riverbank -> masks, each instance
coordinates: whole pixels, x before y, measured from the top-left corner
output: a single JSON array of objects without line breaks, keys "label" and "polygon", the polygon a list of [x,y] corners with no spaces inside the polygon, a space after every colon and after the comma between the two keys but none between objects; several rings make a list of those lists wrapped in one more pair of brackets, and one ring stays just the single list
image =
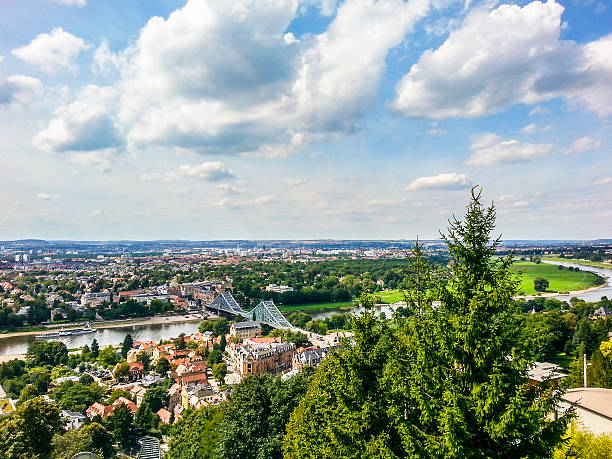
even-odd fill
[{"label": "riverbank", "polygon": [[561,293],[559,292],[545,292],[540,294],[532,295],[528,295],[516,296],[512,299],[521,299],[528,300],[538,298],[552,298],[557,297],[561,295],[566,296],[574,296],[594,291],[607,287],[607,284],[601,284],[603,285],[596,286],[581,290],[565,292]]},{"label": "riverbank", "polygon": [[608,269],[612,269],[612,264],[608,263],[589,261],[591,260],[577,259],[570,259],[551,256],[545,256],[541,259],[544,261],[561,262],[572,263],[581,265],[601,268]]},{"label": "riverbank", "polygon": [[[203,320],[192,315],[174,315],[172,316],[158,316],[120,320],[104,322],[93,322],[91,327],[99,330],[117,328],[128,326],[159,325],[177,323],[182,323],[199,322]],[[62,325],[55,324],[42,327],[40,326],[35,327],[31,330],[25,330],[14,332],[9,332],[0,334],[0,339],[20,336],[37,335],[50,330],[61,329]],[[73,323],[69,325],[63,325],[64,329],[70,329],[83,327],[83,323]]]}]

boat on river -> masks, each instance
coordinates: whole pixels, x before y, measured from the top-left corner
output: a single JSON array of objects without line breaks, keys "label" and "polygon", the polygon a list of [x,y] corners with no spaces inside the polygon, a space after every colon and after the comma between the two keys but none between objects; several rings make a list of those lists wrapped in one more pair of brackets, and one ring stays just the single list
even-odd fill
[{"label": "boat on river", "polygon": [[84,334],[95,333],[96,329],[92,328],[88,321],[86,328],[78,328],[65,330],[63,327],[58,331],[51,332],[42,334],[35,337],[38,339],[43,339],[58,338]]}]

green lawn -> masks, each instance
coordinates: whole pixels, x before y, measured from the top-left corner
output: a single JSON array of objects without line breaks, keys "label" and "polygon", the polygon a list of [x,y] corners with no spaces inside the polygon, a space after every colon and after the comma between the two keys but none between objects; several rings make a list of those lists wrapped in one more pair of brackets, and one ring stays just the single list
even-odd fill
[{"label": "green lawn", "polygon": [[612,269],[612,264],[592,261],[579,259],[570,259],[551,256],[547,256],[542,258],[550,261],[569,262],[579,264],[587,266],[598,267]]},{"label": "green lawn", "polygon": [[308,311],[330,309],[349,308],[355,305],[355,303],[348,301],[350,302],[338,302],[316,303],[308,304],[286,305],[278,305],[278,309],[283,312],[304,311]]},{"label": "green lawn", "polygon": [[547,292],[566,292],[586,289],[594,286],[601,285],[602,281],[600,277],[592,273],[584,271],[570,271],[566,268],[561,270],[555,265],[543,263],[538,264],[526,261],[515,261],[512,267],[513,271],[522,273],[519,291],[528,295],[532,295],[537,293],[534,289],[533,280],[538,277],[546,278],[549,282],[549,287]]},{"label": "green lawn", "polygon": [[392,289],[394,290],[375,292],[374,295],[380,297],[383,303],[391,304],[396,303],[400,301],[404,301],[404,296],[402,291],[398,289]]}]

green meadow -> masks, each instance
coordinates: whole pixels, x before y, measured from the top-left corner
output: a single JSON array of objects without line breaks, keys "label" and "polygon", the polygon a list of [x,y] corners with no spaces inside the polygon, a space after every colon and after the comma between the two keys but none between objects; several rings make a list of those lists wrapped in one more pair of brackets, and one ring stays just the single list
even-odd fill
[{"label": "green meadow", "polygon": [[587,271],[571,271],[566,268],[559,269],[557,265],[542,263],[538,264],[526,261],[515,261],[511,269],[521,275],[521,283],[519,287],[519,291],[527,295],[533,295],[537,293],[534,288],[533,281],[536,278],[541,277],[549,280],[549,286],[546,292],[567,292],[581,290],[603,284],[603,279],[595,274]]},{"label": "green meadow", "polygon": [[550,261],[569,262],[583,265],[588,266],[605,268],[612,269],[612,264],[608,263],[589,261],[591,260],[575,259],[571,259],[563,258],[552,256],[547,256],[542,258]]}]

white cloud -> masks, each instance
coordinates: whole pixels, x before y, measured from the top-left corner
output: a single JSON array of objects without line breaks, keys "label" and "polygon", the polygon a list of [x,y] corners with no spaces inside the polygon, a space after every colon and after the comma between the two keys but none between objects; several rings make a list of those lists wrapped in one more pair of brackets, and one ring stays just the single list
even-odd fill
[{"label": "white cloud", "polygon": [[82,7],[86,6],[86,0],[52,0],[53,2],[66,5]]},{"label": "white cloud", "polygon": [[405,188],[406,191],[411,191],[425,189],[461,189],[471,187],[471,182],[465,174],[451,173],[442,173],[435,176],[421,177],[416,179]]},{"label": "white cloud", "polygon": [[[242,154],[271,158],[283,157],[300,150],[313,141],[353,131],[364,113],[375,105],[380,81],[386,68],[385,60],[390,50],[401,43],[413,24],[428,12],[430,0],[346,0],[335,9],[335,15],[325,32],[287,40],[285,31],[298,14],[298,2],[294,0],[232,0],[221,2],[213,0],[191,0],[166,18],[154,17],[143,27],[136,42],[126,50],[113,54],[103,42],[94,58],[93,70],[107,72],[118,68],[121,76],[115,87],[118,92],[116,107],[106,107],[110,120],[116,108],[130,147],[157,145],[187,148],[201,153]],[[323,2],[326,8],[334,8],[335,2]]]},{"label": "white cloud", "polygon": [[289,186],[296,186],[304,184],[305,182],[303,179],[299,178],[287,178],[283,180],[283,183]]},{"label": "white cloud", "polygon": [[59,198],[59,194],[54,194],[42,192],[41,192],[36,195],[36,196],[38,199],[48,201],[55,200]]},{"label": "white cloud", "polygon": [[448,133],[449,132],[445,130],[440,128],[432,128],[427,131],[427,133],[430,135],[447,135]]},{"label": "white cloud", "polygon": [[530,116],[545,115],[550,113],[550,111],[546,108],[539,105],[536,105],[535,107],[530,110],[529,114]]},{"label": "white cloud", "polygon": [[69,162],[97,172],[110,172],[115,156],[115,152],[113,148],[87,152],[71,153],[68,158]]},{"label": "white cloud", "polygon": [[[12,75],[5,78],[0,70],[0,106],[5,105],[26,105],[30,103],[38,97],[42,96],[44,89],[40,80],[24,75]],[[4,58],[0,56],[0,65]]]},{"label": "white cloud", "polygon": [[78,95],[77,100],[66,106],[59,107],[54,113],[56,117],[49,122],[48,127],[35,135],[32,142],[38,148],[49,151],[90,151],[111,148],[121,145],[122,140],[118,124],[111,112],[113,106],[118,95],[116,90],[111,87],[101,87],[90,85],[82,89]]},{"label": "white cloud", "polygon": [[472,152],[465,165],[474,166],[488,166],[496,164],[505,163],[526,162],[541,157],[546,156],[553,148],[553,144],[537,144],[522,142],[515,140],[503,140],[500,136],[490,133],[477,135],[472,137],[470,148]]},{"label": "white cloud", "polygon": [[594,185],[606,185],[604,184],[612,183],[612,177],[606,177],[602,179],[594,182]]},{"label": "white cloud", "polygon": [[521,133],[529,135],[531,134],[542,133],[547,132],[553,129],[553,126],[549,125],[543,125],[545,126],[534,124],[536,123],[533,123],[528,125],[521,129]]},{"label": "white cloud", "polygon": [[233,195],[234,194],[241,194],[247,192],[246,188],[242,185],[234,185],[227,183],[223,183],[215,186],[215,188],[221,192],[221,193]]},{"label": "white cloud", "polygon": [[217,202],[217,207],[234,209],[238,209],[246,207],[261,206],[271,203],[277,202],[273,196],[267,195],[262,195],[264,196],[259,196],[252,199],[239,201],[228,198],[225,198]]},{"label": "white cloud", "polygon": [[163,174],[143,174],[142,180],[156,180],[179,181],[185,178],[192,178],[212,182],[235,178],[233,173],[222,161],[215,161],[213,162],[206,162],[196,165],[181,165],[176,169]]},{"label": "white cloud", "polygon": [[76,70],[74,62],[81,51],[88,49],[91,46],[87,44],[83,40],[65,31],[60,27],[54,29],[48,34],[40,34],[32,40],[29,44],[13,50],[12,52],[15,56],[47,73],[55,74],[62,70]]},{"label": "white cloud", "polygon": [[560,96],[582,105],[601,116],[612,114],[612,34],[582,46],[573,42],[560,40],[562,6],[553,0],[544,3],[536,1],[524,6],[504,4],[490,10],[488,4],[475,8],[465,19],[459,28],[451,32],[446,41],[438,49],[425,51],[397,86],[397,94],[390,108],[410,117],[439,119],[449,117],[475,117],[499,112],[515,104],[533,104]]},{"label": "white cloud", "polygon": [[566,150],[566,153],[573,154],[580,154],[601,148],[603,146],[603,142],[591,138],[591,137],[586,136],[577,139],[573,142],[572,146]]}]

